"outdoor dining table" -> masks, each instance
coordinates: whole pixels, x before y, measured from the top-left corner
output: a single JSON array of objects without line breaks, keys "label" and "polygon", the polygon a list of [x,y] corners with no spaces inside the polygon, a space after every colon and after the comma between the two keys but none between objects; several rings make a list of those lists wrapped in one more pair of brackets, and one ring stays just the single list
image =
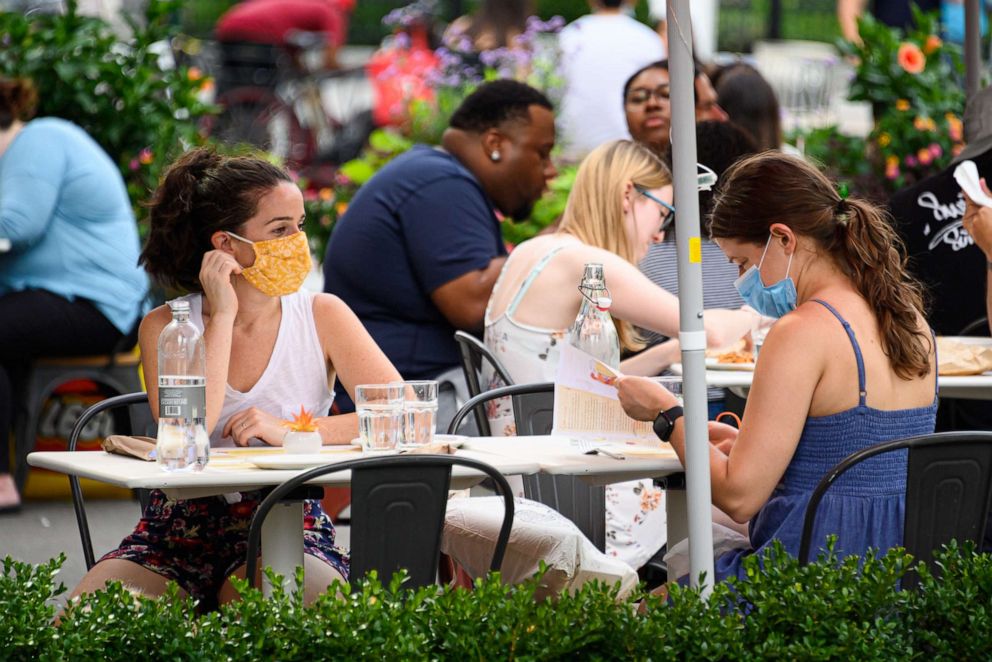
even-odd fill
[{"label": "outdoor dining table", "polygon": [[[253,462],[275,457],[292,457],[275,448],[240,448],[236,449],[215,449],[206,468],[200,472],[164,472],[157,464],[101,451],[85,452],[35,452],[28,455],[29,465],[131,489],[160,489],[171,499],[187,499],[253,490],[278,485],[313,465],[297,469],[260,469]],[[456,454],[486,462],[505,475],[528,475],[540,472],[557,475],[574,475],[598,485],[637,479],[661,477],[682,472],[682,466],[673,451],[644,449],[645,455],[629,453],[621,460],[606,456],[585,454],[587,447],[564,437],[537,436],[533,437],[491,437],[469,438]],[[266,520],[261,534],[266,564],[283,576],[287,584],[292,580],[295,568],[303,563],[302,502],[289,502],[277,506]],[[684,493],[673,492],[667,501],[669,537],[679,540],[687,536]],[[479,483],[485,475],[467,467],[454,466],[452,473],[451,489],[464,489]],[[326,465],[362,457],[361,451],[345,448],[325,447]],[[350,485],[350,472],[339,472],[316,478],[311,484],[330,486]],[[262,582],[267,593],[272,591],[266,580]]]},{"label": "outdoor dining table", "polygon": [[[323,456],[319,462],[299,469],[262,469],[253,464],[254,460],[264,461],[273,457],[290,458],[281,449],[261,448],[215,449],[208,466],[199,472],[165,472],[155,463],[99,451],[87,452],[32,452],[27,457],[29,465],[130,489],[160,489],[171,499],[189,499],[255,490],[279,485],[300,472],[323,463]],[[303,508],[302,501],[279,503],[266,519],[262,531],[262,546],[266,564],[283,577],[287,587],[293,580],[296,567],[303,565]],[[505,475],[528,475],[539,472],[538,462],[525,458],[515,458],[471,450],[458,450],[457,454],[488,463]],[[486,475],[469,467],[453,466],[451,489],[466,489],[482,481]],[[326,447],[326,465],[364,457],[362,451],[349,448]],[[314,479],[310,484],[341,487],[350,485],[351,471],[343,471]],[[272,592],[267,580],[263,580],[263,589],[268,595]]]}]

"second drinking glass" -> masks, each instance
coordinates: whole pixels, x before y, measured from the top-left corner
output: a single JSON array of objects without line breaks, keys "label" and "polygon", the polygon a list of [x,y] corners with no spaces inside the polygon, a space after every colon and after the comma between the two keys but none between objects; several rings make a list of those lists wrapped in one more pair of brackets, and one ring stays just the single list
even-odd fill
[{"label": "second drinking glass", "polygon": [[438,382],[433,380],[409,381],[396,384],[403,388],[404,396],[403,410],[404,414],[403,436],[401,444],[407,447],[423,446],[432,443],[434,436],[438,406]]}]

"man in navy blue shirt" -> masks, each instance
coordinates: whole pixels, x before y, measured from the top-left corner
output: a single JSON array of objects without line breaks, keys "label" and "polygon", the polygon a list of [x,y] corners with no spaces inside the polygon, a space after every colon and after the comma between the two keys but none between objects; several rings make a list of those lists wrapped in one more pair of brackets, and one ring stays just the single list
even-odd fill
[{"label": "man in navy blue shirt", "polygon": [[[525,219],[556,173],[549,156],[555,139],[552,105],[542,93],[520,82],[501,80],[485,84],[464,100],[452,117],[442,139],[442,147],[417,146],[388,164],[360,189],[334,230],[324,260],[325,290],[342,298],[356,314],[405,379],[430,379],[460,364],[454,335],[455,329],[480,332],[488,299],[507,255],[496,212],[515,219]],[[346,412],[352,405],[339,396],[338,405]]]}]

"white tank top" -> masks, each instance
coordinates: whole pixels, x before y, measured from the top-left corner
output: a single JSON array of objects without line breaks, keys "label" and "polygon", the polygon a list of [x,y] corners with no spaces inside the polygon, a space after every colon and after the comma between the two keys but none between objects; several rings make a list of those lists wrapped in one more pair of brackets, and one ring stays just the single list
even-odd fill
[{"label": "white tank top", "polygon": [[[226,383],[224,404],[218,421],[210,438],[212,447],[229,447],[234,445],[232,437],[220,437],[228,418],[237,412],[253,406],[283,420],[292,420],[292,415],[299,412],[301,405],[315,416],[327,416],[334,396],[327,379],[327,364],[316,329],[313,314],[313,293],[301,291],[281,297],[282,316],[274,347],[268,364],[255,385],[247,392],[237,391]],[[202,314],[202,294],[192,294],[181,298],[190,302],[190,319],[202,333],[204,329]],[[253,439],[250,445],[266,445],[261,440]]]}]

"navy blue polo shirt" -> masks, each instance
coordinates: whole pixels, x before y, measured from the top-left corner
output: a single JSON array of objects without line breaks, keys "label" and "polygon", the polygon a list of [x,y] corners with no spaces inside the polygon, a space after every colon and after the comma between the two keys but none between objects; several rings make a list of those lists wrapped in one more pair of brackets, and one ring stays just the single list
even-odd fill
[{"label": "navy blue polo shirt", "polygon": [[[910,6],[912,0],[876,0],[873,5],[873,14],[881,22],[891,27],[906,29],[913,27],[913,19]],[[914,0],[918,7],[925,12],[933,11],[940,8],[940,0]]]},{"label": "navy blue polo shirt", "polygon": [[432,302],[430,295],[437,288],[469,272],[486,268],[493,258],[507,255],[493,205],[475,177],[449,153],[431,147],[417,146],[390,162],[359,190],[332,233],[323,264],[326,291],[338,296],[354,310],[374,339],[405,379],[431,378],[460,363],[453,327]]}]

